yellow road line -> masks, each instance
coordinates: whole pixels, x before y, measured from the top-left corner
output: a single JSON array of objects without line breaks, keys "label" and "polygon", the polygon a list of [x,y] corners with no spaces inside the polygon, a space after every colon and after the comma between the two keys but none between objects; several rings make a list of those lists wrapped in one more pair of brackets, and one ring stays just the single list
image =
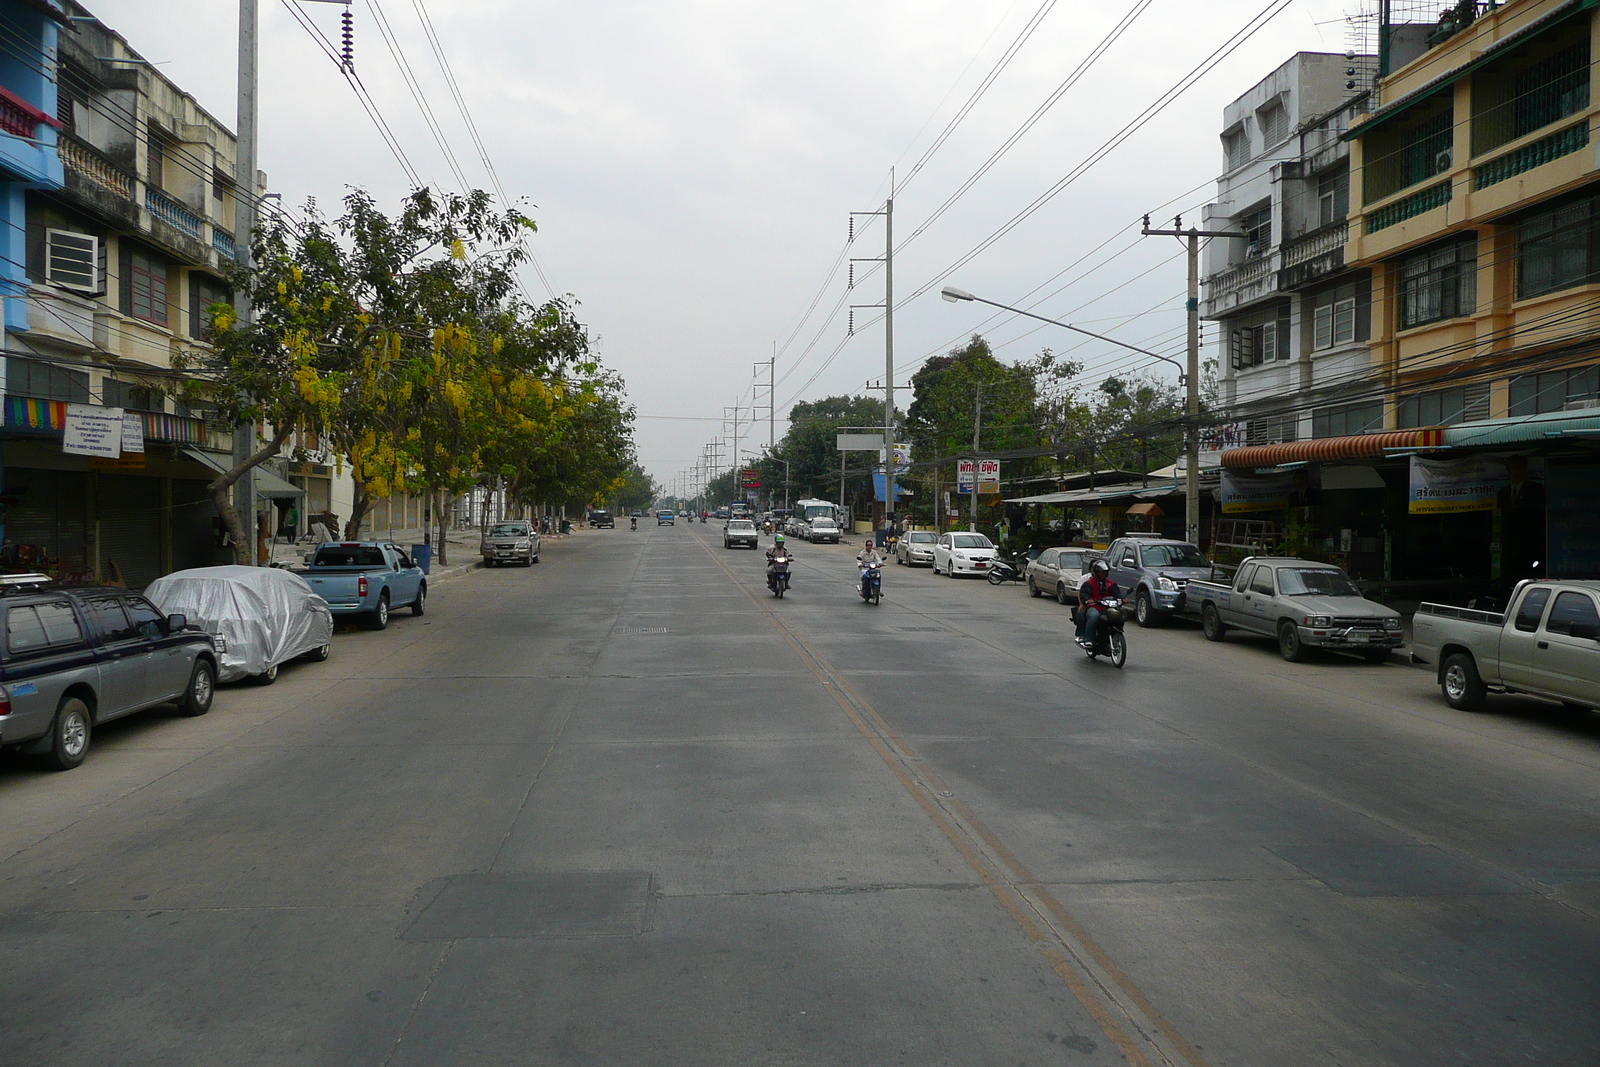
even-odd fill
[{"label": "yellow road line", "polygon": [[1192,1067],[1210,1067],[1201,1053],[1170,1023],[1082,924],[1030,872],[964,802],[955,797],[936,773],[906,744],[861,694],[698,536],[694,540],[766,616],[907,791],[985,885],[1128,1063],[1136,1067],[1155,1067],[1149,1054],[1174,1067],[1182,1060]]}]

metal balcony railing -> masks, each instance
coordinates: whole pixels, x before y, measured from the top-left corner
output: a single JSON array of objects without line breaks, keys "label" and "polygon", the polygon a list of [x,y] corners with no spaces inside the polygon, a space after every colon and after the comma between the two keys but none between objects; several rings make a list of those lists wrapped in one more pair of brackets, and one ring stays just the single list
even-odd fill
[{"label": "metal balcony railing", "polygon": [[155,188],[146,186],[146,207],[154,217],[170,225],[193,238],[200,239],[202,221],[200,217],[180,202]]}]

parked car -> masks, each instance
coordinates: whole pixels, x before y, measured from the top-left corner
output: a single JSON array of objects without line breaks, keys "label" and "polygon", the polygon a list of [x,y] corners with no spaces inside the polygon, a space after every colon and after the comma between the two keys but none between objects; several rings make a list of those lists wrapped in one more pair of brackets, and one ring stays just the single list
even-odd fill
[{"label": "parked car", "polygon": [[934,549],[939,536],[931,531],[909,531],[896,543],[895,554],[897,563],[909,566],[925,564],[932,565]]},{"label": "parked car", "polygon": [[731,519],[724,528],[724,547],[730,549],[739,545],[745,545],[752,549],[757,549],[759,545],[759,533],[754,523],[746,519]]},{"label": "parked car", "polygon": [[1372,662],[1382,662],[1404,640],[1399,612],[1365,598],[1340,568],[1329,564],[1291,558],[1249,557],[1239,567],[1231,584],[1197,579],[1188,582],[1186,593],[1191,607],[1200,613],[1203,632],[1209,640],[1221,641],[1232,628],[1276,638],[1282,658],[1294,662],[1304,661],[1315,647],[1357,652]]},{"label": "parked car", "polygon": [[148,599],[120,588],[54,587],[44,575],[31,575],[32,583],[7,582],[0,609],[4,614],[4,647],[0,651],[0,746],[43,757],[49,766],[65,771],[81,764],[89,751],[93,730],[105,722],[157,705],[175,701],[183,715],[201,716],[211,709],[217,673],[217,651],[212,635],[190,625],[182,614],[163,615]]},{"label": "parked car", "polygon": [[302,577],[279,567],[218,566],[179,571],[158,579],[145,590],[145,596],[165,615],[179,614],[214,637],[218,656],[217,681],[228,682],[250,677],[260,684],[272,684],[281,664],[302,657],[324,662],[332,652],[333,616],[329,603]]},{"label": "parked car", "polygon": [[1026,580],[1030,595],[1040,597],[1048,591],[1062,604],[1077,604],[1079,580],[1094,553],[1085,548],[1047,548],[1027,565]]},{"label": "parked car", "polygon": [[485,567],[517,562],[530,566],[539,562],[543,539],[533,523],[525,521],[504,521],[492,526],[480,542],[480,552]]},{"label": "parked car", "polygon": [[594,528],[615,528],[615,520],[609,511],[603,510],[591,511],[589,518],[589,525]]},{"label": "parked car", "polygon": [[409,605],[414,616],[424,615],[427,590],[425,577],[408,555],[391,543],[367,542],[328,542],[318,547],[307,570],[303,573],[313,590],[327,601],[334,615],[355,615],[363,618],[369,628],[381,630],[387,627],[392,610]]},{"label": "parked car", "polygon": [[1412,658],[1437,666],[1437,679],[1446,702],[1456,709],[1475,710],[1483,705],[1487,692],[1522,693],[1558,701],[1574,710],[1600,708],[1600,581],[1538,581],[1518,583],[1506,612],[1496,613],[1424,602],[1413,618]]},{"label": "parked car", "polygon": [[1121,538],[1113,542],[1104,555],[1110,569],[1110,575],[1134,605],[1134,616],[1141,626],[1154,626],[1164,617],[1184,612],[1186,603],[1185,588],[1192,579],[1210,579],[1213,575],[1212,566],[1196,545],[1185,542],[1145,536]]},{"label": "parked car", "polygon": [[959,573],[986,574],[991,561],[996,558],[996,549],[988,537],[982,534],[966,532],[943,533],[935,544],[932,566],[934,574],[944,573],[954,579]]},{"label": "parked car", "polygon": [[662,510],[657,512],[657,525],[675,525],[675,513],[669,510]]},{"label": "parked car", "polygon": [[839,525],[833,518],[823,515],[813,517],[808,523],[805,535],[806,539],[813,543],[839,543],[841,539],[841,533]]}]

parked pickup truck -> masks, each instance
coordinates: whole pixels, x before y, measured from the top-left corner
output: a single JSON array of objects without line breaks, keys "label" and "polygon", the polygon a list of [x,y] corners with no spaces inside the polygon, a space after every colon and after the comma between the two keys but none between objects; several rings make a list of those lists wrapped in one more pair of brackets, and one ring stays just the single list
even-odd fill
[{"label": "parked pickup truck", "polygon": [[1110,568],[1110,576],[1134,603],[1134,618],[1143,628],[1157,625],[1164,616],[1184,612],[1186,604],[1186,586],[1192,579],[1212,577],[1212,566],[1194,544],[1146,536],[1125,537],[1113,542],[1103,556]]},{"label": "parked pickup truck", "polygon": [[1528,694],[1559,701],[1574,710],[1600,707],[1600,581],[1538,581],[1519,582],[1504,614],[1430,603],[1422,604],[1413,619],[1413,658],[1434,665],[1444,698],[1453,709],[1472,710],[1482,706],[1488,691]]},{"label": "parked pickup truck", "polygon": [[1211,641],[1222,641],[1230,627],[1277,638],[1281,657],[1292,662],[1303,662],[1314,647],[1358,652],[1371,662],[1382,662],[1404,640],[1399,612],[1365,598],[1342,570],[1333,565],[1291,558],[1249,557],[1239,567],[1232,584],[1197,579],[1189,581],[1186,592],[1191,608],[1198,609],[1204,634]]},{"label": "parked pickup truck", "polygon": [[327,542],[318,546],[308,567],[299,572],[319,595],[327,601],[334,616],[359,615],[370,629],[386,629],[392,609],[409,606],[416,617],[424,614],[427,589],[424,574],[401,549],[392,543],[366,542]]}]

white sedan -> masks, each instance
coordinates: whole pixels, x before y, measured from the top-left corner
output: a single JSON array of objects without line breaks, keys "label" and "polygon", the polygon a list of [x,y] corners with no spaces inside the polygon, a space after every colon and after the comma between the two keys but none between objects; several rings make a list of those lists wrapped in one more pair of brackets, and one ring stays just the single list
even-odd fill
[{"label": "white sedan", "polygon": [[984,535],[976,533],[958,533],[943,533],[934,547],[932,565],[934,574],[944,573],[953,579],[960,573],[986,575],[997,554],[994,544]]}]

